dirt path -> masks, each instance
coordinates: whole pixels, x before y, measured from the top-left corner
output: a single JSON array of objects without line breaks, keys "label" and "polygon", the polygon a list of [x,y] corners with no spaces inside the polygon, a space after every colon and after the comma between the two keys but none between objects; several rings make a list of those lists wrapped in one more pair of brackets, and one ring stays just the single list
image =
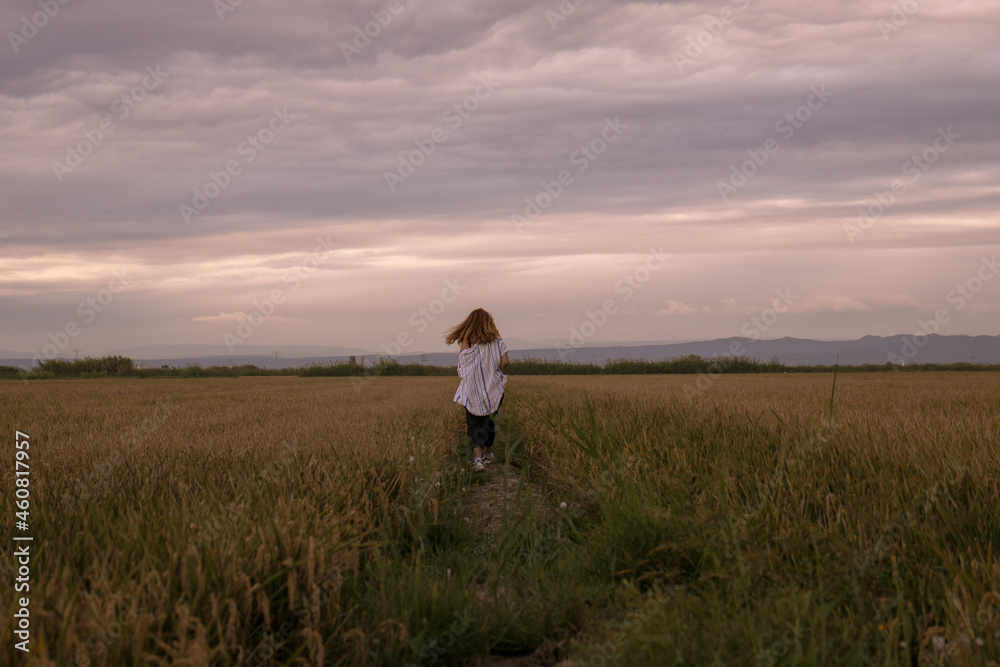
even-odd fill
[{"label": "dirt path", "polygon": [[[531,494],[530,502],[539,512],[546,513],[550,511],[545,497],[535,485],[529,482],[522,483],[520,465],[510,464],[507,469],[505,478],[503,463],[495,463],[470,490],[466,505],[468,515],[474,526],[485,533],[494,534],[500,530],[506,513],[514,513],[509,519],[516,520],[519,516],[518,492],[522,494],[522,503],[526,494]],[[466,663],[466,667],[564,667],[569,665],[568,658],[569,638],[557,642],[546,642],[531,655],[517,656],[482,656]]]},{"label": "dirt path", "polygon": [[[520,466],[512,464],[508,466],[505,486],[504,465],[498,462],[494,464],[484,473],[480,473],[481,478],[471,489],[466,505],[469,518],[474,522],[475,527],[487,533],[495,533],[500,529],[506,512],[517,512],[517,492],[532,494],[531,502],[539,511],[546,512],[545,497],[533,484],[526,484],[522,490]],[[520,515],[515,514],[514,521]]]}]

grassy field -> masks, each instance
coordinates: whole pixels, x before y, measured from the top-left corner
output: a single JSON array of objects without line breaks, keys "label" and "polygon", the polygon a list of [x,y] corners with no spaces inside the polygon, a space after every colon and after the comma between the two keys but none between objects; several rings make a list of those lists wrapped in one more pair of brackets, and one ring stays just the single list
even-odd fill
[{"label": "grassy field", "polygon": [[[0,384],[0,415],[12,441],[15,429],[30,434],[32,567],[31,578],[32,654],[13,656],[15,664],[92,665],[296,665],[567,664],[802,665],[996,665],[1000,651],[1000,373],[840,374],[831,401],[832,375],[510,377],[496,450],[509,463],[477,478],[469,470],[461,409],[450,402],[458,378],[285,378],[11,381]],[[0,572],[11,582],[14,468],[13,448],[1,469],[5,536],[0,545]],[[7,594],[0,642],[12,656],[14,600]],[[503,519],[487,530],[476,512],[488,505]],[[489,494],[505,485],[519,492]]]}]

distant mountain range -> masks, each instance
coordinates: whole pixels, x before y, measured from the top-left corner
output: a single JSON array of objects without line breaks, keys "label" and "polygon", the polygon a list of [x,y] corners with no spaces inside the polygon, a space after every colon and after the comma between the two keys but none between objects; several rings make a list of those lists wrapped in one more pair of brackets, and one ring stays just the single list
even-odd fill
[{"label": "distant mountain range", "polygon": [[[695,355],[705,358],[732,355],[734,351],[740,355],[763,361],[775,359],[787,365],[832,365],[836,363],[847,365],[898,363],[901,359],[911,363],[953,363],[957,362],[1000,363],[1000,336],[943,336],[935,335],[915,339],[907,334],[886,337],[868,336],[852,341],[821,341],[786,337],[772,340],[759,340],[737,337],[708,341],[622,347],[608,347],[580,348],[568,354],[563,349],[563,357],[570,361],[602,363],[610,359],[635,359],[658,360]],[[560,359],[559,351],[553,349],[521,351],[519,355],[542,359]]]},{"label": "distant mountain range", "polygon": [[[1000,364],[1000,336],[931,336],[915,339],[910,335],[868,336],[852,341],[822,341],[792,338],[757,340],[742,337],[677,343],[585,346],[575,349],[543,343],[507,338],[511,359],[564,360],[579,363],[604,363],[609,360],[624,359],[660,360],[691,355],[707,358],[730,355],[735,351],[741,355],[764,361],[775,359],[787,365],[832,365],[836,362],[846,365],[879,364],[903,359],[913,363],[944,363],[967,362]],[[281,349],[276,362],[279,367],[294,367],[343,361],[353,355],[369,364],[385,355],[355,348],[320,346],[242,346],[232,355],[224,345],[153,345],[115,351],[141,364],[152,366],[182,366],[196,363],[203,366],[252,364],[263,367],[273,367],[275,363],[274,349]],[[393,356],[400,361],[449,366],[457,363],[457,352]],[[35,364],[23,353],[0,351],[0,364],[29,368]]]}]

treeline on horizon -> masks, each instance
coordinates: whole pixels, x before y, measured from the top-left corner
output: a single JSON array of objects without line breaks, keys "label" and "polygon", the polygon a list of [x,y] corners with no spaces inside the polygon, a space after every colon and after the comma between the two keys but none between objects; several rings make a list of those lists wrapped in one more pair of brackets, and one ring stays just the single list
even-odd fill
[{"label": "treeline on horizon", "polygon": [[[29,371],[16,366],[0,366],[0,378],[16,379],[89,378],[107,377],[162,378],[272,376],[331,377],[457,376],[457,367],[405,363],[383,356],[374,365],[362,365],[353,360],[311,365],[305,367],[270,369],[252,365],[202,367],[195,363],[180,367],[164,365],[158,368],[136,366],[131,358],[120,356],[106,356],[100,358],[36,360],[36,366]],[[852,365],[802,365],[788,366],[777,360],[759,361],[743,356],[705,358],[695,355],[656,361],[624,359],[609,360],[604,364],[526,359],[511,361],[507,375],[580,375],[679,374],[712,374],[793,373],[856,372],[979,371],[1000,370],[1000,365],[992,364],[959,362],[947,364],[926,363],[903,366],[892,363]]]}]

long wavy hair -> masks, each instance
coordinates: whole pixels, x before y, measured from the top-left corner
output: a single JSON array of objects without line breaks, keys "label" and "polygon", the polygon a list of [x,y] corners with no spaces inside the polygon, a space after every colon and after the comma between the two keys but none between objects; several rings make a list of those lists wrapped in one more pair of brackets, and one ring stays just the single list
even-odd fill
[{"label": "long wavy hair", "polygon": [[465,320],[448,331],[445,335],[447,345],[464,340],[470,345],[485,344],[497,340],[500,336],[492,315],[482,308],[477,308],[470,313]]}]

